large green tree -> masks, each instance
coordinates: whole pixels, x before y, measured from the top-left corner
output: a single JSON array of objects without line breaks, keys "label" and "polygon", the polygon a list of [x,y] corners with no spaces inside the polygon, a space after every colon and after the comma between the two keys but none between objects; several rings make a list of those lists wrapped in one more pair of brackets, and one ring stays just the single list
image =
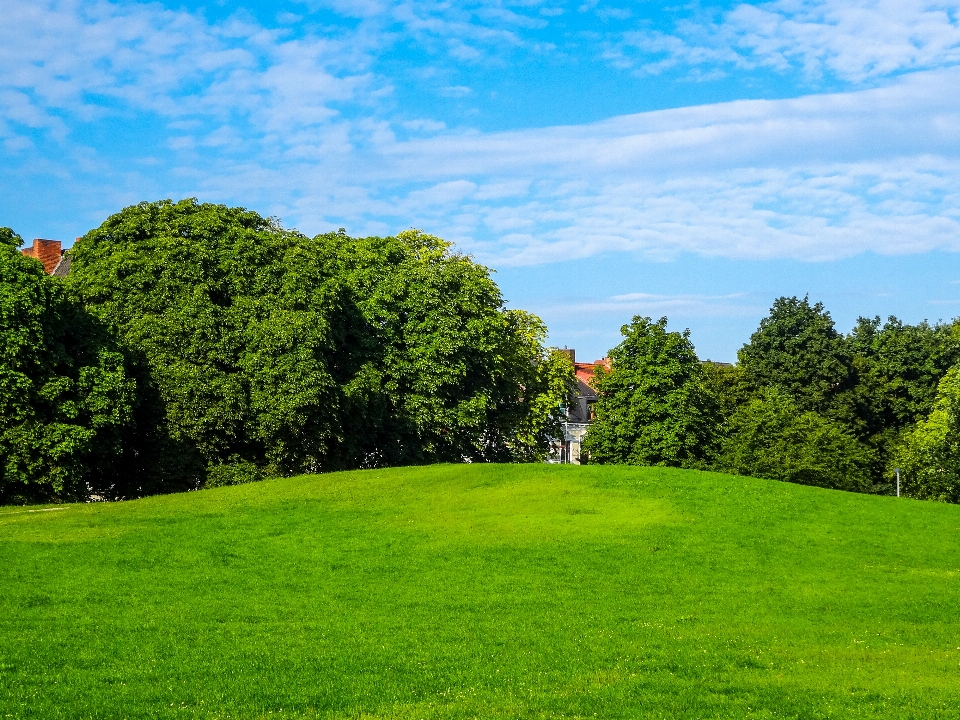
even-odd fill
[{"label": "large green tree", "polygon": [[454,251],[448,241],[412,229],[393,237],[351,238],[340,232],[314,238],[318,250],[338,259],[341,275],[366,323],[366,333],[357,348],[358,372],[344,389],[350,411],[343,414],[356,444],[350,452],[372,464],[397,464],[442,461],[500,461],[541,459],[547,451],[549,438],[559,436],[560,407],[574,387],[573,369],[564,354],[544,348],[546,328],[538,318],[522,311],[505,309],[501,293],[487,268]]},{"label": "large green tree", "polygon": [[115,465],[129,434],[136,397],[135,388],[124,367],[124,359],[106,330],[68,298],[60,281],[47,276],[40,263],[19,253],[20,237],[8,228],[0,228],[0,503],[81,500],[96,496],[111,498],[127,494],[126,479]]},{"label": "large green tree", "polygon": [[534,315],[507,309],[488,269],[451,250],[449,243],[414,230],[389,238],[351,238],[341,231],[310,239],[245,209],[187,201],[145,203],[125,209],[82,238],[73,251],[69,290],[118,335],[135,372],[142,400],[137,416],[138,446],[124,457],[131,474],[143,479],[142,492],[241,482],[268,474],[443,461],[533,460],[545,455],[549,438],[559,432],[560,407],[571,384],[572,366],[544,347],[545,327]]},{"label": "large green tree", "polygon": [[595,421],[588,431],[583,446],[591,463],[685,466],[699,465],[709,458],[712,451],[719,410],[716,400],[705,387],[702,367],[689,338],[689,330],[682,333],[668,331],[666,317],[654,323],[650,318],[637,316],[620,330],[625,339],[609,353],[611,364],[610,372],[599,367],[595,381],[598,398],[595,407]]},{"label": "large green tree", "polygon": [[247,210],[188,201],[143,203],[124,209],[81,238],[73,250],[68,287],[87,309],[115,332],[134,363],[142,402],[138,414],[138,447],[126,457],[128,472],[143,479],[142,492],[194,487],[205,482],[220,484],[256,478],[263,473],[292,473],[342,465],[341,387],[353,377],[350,334],[357,328],[332,259],[317,250],[310,239]]},{"label": "large green tree", "polygon": [[759,387],[777,386],[790,395],[801,410],[812,411],[849,421],[853,413],[850,391],[854,383],[853,361],[850,349],[844,336],[836,330],[832,319],[821,303],[811,304],[808,298],[782,297],[775,301],[768,316],[761,320],[760,326],[738,353],[739,365],[752,383]]}]

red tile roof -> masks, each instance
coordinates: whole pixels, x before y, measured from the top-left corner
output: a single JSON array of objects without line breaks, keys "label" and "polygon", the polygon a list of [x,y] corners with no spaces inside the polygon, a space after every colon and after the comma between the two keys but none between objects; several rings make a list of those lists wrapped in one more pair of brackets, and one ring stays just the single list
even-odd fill
[{"label": "red tile roof", "polygon": [[593,389],[592,383],[596,366],[602,366],[609,370],[610,368],[610,362],[609,358],[604,358],[590,363],[574,363],[577,379]]}]

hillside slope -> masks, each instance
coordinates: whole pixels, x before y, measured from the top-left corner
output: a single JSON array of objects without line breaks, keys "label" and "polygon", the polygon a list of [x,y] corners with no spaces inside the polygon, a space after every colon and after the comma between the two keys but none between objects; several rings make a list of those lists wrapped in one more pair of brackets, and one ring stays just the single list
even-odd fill
[{"label": "hillside slope", "polygon": [[473,465],[354,472],[295,478],[117,504],[0,509],[0,718],[262,718],[266,717],[515,718],[579,717],[750,718],[960,718],[960,507],[845,493],[717,474],[650,468]]}]

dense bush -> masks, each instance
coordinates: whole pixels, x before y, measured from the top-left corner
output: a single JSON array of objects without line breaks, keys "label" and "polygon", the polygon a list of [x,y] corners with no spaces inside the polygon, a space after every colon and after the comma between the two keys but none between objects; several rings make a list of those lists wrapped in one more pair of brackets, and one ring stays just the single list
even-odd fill
[{"label": "dense bush", "polygon": [[848,428],[811,411],[802,411],[788,394],[772,386],[733,413],[726,425],[723,441],[715,465],[717,469],[732,473],[845,490],[867,492],[872,489],[871,468],[873,458],[871,450],[862,444]]},{"label": "dense bush", "polygon": [[136,401],[135,385],[125,371],[124,359],[107,331],[67,296],[61,283],[46,275],[41,264],[17,251],[22,240],[7,228],[0,228],[0,463],[0,503],[85,499],[94,496],[114,497],[128,493],[127,479],[119,473],[116,463],[130,434],[132,414]]}]

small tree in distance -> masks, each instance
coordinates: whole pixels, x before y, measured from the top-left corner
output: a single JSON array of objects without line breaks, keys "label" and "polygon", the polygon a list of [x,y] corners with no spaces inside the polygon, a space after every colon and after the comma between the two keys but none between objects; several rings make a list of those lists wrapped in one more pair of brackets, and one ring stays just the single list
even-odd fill
[{"label": "small tree in distance", "polygon": [[610,352],[611,370],[598,369],[596,378],[597,402],[595,407],[596,419],[585,437],[584,447],[591,463],[701,467],[711,454],[718,417],[718,403],[704,385],[702,368],[686,329],[683,333],[667,331],[667,317],[654,322],[648,317],[635,316],[630,324],[620,328],[625,339]]}]

